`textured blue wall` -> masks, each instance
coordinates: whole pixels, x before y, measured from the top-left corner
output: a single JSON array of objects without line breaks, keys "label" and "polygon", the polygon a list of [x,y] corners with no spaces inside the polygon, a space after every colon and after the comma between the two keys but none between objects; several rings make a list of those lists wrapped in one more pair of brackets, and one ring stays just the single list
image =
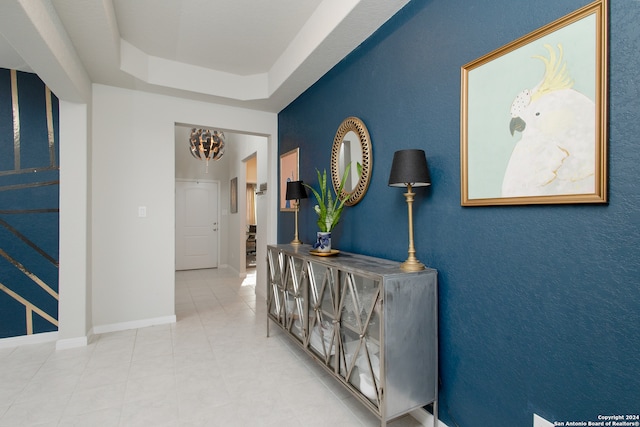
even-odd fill
[{"label": "textured blue wall", "polygon": [[[329,169],[332,139],[343,118],[353,115],[361,118],[368,127],[373,145],[373,178],[366,197],[355,207],[347,208],[333,238],[339,249],[403,261],[407,254],[406,204],[401,189],[386,186],[394,150],[421,147],[427,153],[433,186],[419,189],[414,211],[417,258],[439,271],[440,309],[441,419],[451,426],[531,426],[533,412],[551,421],[597,419],[598,414],[640,413],[640,199],[638,195],[640,115],[640,1],[616,1],[610,3],[610,80],[609,203],[605,205],[563,205],[466,208],[460,207],[460,67],[588,3],[580,0],[522,2],[509,0],[414,0],[362,45],[279,114],[279,149],[281,154],[299,146],[301,179],[315,184],[315,167]],[[317,229],[311,199],[301,202],[300,237],[305,242],[313,241]],[[279,213],[278,241],[287,242],[293,238],[293,214]]]},{"label": "textured blue wall", "polygon": [[[36,74],[15,72],[16,97],[19,111],[18,119],[15,123],[19,125],[19,161],[16,165],[14,129],[12,79],[10,70],[0,68],[0,338],[10,337],[57,330],[58,306],[59,179],[58,99],[50,93],[51,104],[47,116],[46,87]],[[50,145],[48,116],[53,130],[53,145]]]}]

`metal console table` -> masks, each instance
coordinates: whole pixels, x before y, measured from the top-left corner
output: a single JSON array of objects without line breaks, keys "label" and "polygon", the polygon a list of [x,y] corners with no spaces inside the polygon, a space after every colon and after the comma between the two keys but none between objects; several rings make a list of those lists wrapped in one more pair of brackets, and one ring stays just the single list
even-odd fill
[{"label": "metal console table", "polygon": [[268,274],[267,305],[268,316],[267,331],[269,336],[269,320],[279,327],[339,381],[380,420],[383,427],[390,421],[424,405],[433,404],[434,427],[437,423],[438,378],[437,271],[429,268],[419,272],[404,272],[399,267],[401,263],[355,254],[342,252],[333,256],[318,256],[310,253],[311,245],[270,245],[267,249]]}]

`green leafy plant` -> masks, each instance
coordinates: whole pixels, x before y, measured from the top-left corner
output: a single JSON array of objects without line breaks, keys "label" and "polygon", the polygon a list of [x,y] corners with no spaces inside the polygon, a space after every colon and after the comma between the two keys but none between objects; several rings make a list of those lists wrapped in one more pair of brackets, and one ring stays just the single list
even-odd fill
[{"label": "green leafy plant", "polygon": [[350,163],[346,168],[339,187],[335,195],[327,186],[328,182],[326,169],[322,173],[316,168],[320,192],[308,185],[303,184],[313,192],[318,204],[313,207],[318,216],[317,224],[321,232],[330,232],[338,223],[347,198],[340,198],[350,170]]}]

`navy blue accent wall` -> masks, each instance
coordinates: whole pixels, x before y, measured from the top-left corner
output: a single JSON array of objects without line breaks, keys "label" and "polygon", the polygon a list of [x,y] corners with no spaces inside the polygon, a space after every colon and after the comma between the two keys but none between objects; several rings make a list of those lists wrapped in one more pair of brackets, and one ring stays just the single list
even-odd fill
[{"label": "navy blue accent wall", "polygon": [[[460,206],[460,67],[588,3],[583,0],[521,2],[509,0],[414,0],[326,75],[279,114],[279,151],[283,153],[300,146],[300,177],[315,185],[315,168],[330,168],[330,151],[335,132],[344,118],[356,115],[367,124],[373,145],[373,171],[370,189],[360,204],[345,210],[342,221],[334,233],[334,245],[339,249],[403,261],[407,255],[407,213],[402,189],[386,186],[394,150],[419,147],[427,152],[433,186],[418,189],[414,211],[417,258],[439,271],[441,404],[439,417],[451,427],[531,426],[533,412],[551,421],[596,421],[599,414],[636,414],[640,412],[640,202],[637,182],[640,170],[640,58],[640,2],[613,0],[610,4],[610,80],[609,203],[605,205],[561,205],[464,208]],[[312,198],[301,202],[300,239],[313,242],[317,227]],[[285,243],[293,238],[294,214],[283,212],[279,213],[278,241]]]},{"label": "navy blue accent wall", "polygon": [[15,81],[19,111],[19,156],[15,156],[13,97],[10,70],[0,68],[0,338],[56,331],[58,314],[59,202],[59,114],[57,98],[51,93],[50,116],[53,139],[50,145],[46,87],[36,74],[16,72]]}]

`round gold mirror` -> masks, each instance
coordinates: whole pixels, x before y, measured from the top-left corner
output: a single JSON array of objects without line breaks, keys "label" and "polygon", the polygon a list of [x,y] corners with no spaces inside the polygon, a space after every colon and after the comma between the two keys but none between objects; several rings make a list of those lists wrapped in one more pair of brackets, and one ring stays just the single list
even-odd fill
[{"label": "round gold mirror", "polygon": [[361,120],[355,117],[347,117],[339,127],[334,138],[331,156],[331,173],[334,190],[337,192],[348,168],[348,174],[340,197],[346,198],[345,205],[352,206],[358,203],[364,196],[369,185],[372,166],[372,158],[371,141],[367,128]]}]

